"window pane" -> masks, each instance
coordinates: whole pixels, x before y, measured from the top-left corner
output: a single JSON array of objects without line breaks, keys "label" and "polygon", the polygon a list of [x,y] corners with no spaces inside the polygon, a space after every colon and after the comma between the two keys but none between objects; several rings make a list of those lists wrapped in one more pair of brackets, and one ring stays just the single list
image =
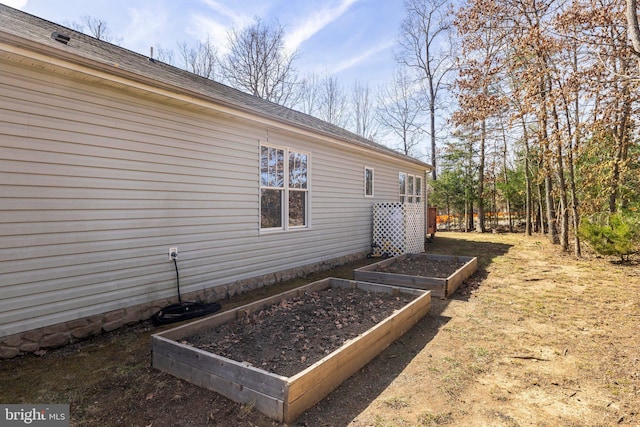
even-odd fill
[{"label": "window pane", "polygon": [[261,194],[261,228],[281,228],[283,224],[282,221],[282,198],[283,190],[262,189]]},{"label": "window pane", "polygon": [[414,191],[414,176],[408,176],[408,184],[407,195],[411,196],[415,194]]},{"label": "window pane", "polygon": [[289,193],[289,226],[306,226],[306,201],[307,191],[293,191],[292,189]]},{"label": "window pane", "polygon": [[277,162],[276,187],[283,188],[285,184],[285,153],[283,149],[278,149],[276,154]]},{"label": "window pane", "polygon": [[373,169],[367,168],[365,168],[365,195],[368,196],[373,196],[373,176],[374,172]]},{"label": "window pane", "polygon": [[404,173],[400,173],[399,176],[399,193],[401,197],[401,201],[404,201],[404,197],[403,197],[406,193],[406,176]]},{"label": "window pane", "polygon": [[307,155],[298,153],[291,152],[289,155],[289,188],[307,189]]},{"label": "window pane", "polygon": [[266,187],[277,187],[281,188],[284,187],[284,151],[285,150],[262,146],[261,149],[261,174],[260,178],[261,186]]},{"label": "window pane", "polygon": [[275,148],[269,148],[268,155],[268,177],[269,177],[268,181],[267,186],[272,187],[276,186],[277,162],[277,154]]},{"label": "window pane", "polygon": [[266,186],[273,187],[284,188],[284,150],[270,147],[268,149],[268,181]]},{"label": "window pane", "polygon": [[416,186],[416,190],[415,194],[418,196],[421,196],[422,194],[422,181],[421,177],[416,177],[415,186]]},{"label": "window pane", "polygon": [[260,176],[260,186],[269,186],[270,179],[269,176],[269,147],[262,146],[261,148],[260,163],[261,167]]},{"label": "window pane", "polygon": [[301,173],[303,181],[300,188],[307,189],[308,175],[308,156],[306,155],[301,155],[301,169],[302,173]]}]

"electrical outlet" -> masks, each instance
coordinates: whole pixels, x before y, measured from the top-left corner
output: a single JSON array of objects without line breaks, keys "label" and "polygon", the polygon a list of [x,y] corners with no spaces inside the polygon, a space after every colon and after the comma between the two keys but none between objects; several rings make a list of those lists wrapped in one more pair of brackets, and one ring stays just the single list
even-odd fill
[{"label": "electrical outlet", "polygon": [[174,248],[169,248],[169,253],[168,251],[169,256],[169,260],[173,260],[177,258],[178,252],[178,248],[176,247],[172,247]]}]

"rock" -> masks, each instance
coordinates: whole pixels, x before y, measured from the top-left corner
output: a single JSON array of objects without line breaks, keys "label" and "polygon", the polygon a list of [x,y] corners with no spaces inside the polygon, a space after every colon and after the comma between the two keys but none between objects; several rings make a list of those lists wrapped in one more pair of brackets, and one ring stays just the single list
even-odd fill
[{"label": "rock", "polygon": [[49,335],[43,337],[40,342],[40,348],[48,348],[59,347],[69,343],[71,338],[67,332],[60,332]]},{"label": "rock", "polygon": [[4,348],[0,348],[0,359],[8,359],[13,358],[19,355],[20,353],[16,348],[2,347]]}]

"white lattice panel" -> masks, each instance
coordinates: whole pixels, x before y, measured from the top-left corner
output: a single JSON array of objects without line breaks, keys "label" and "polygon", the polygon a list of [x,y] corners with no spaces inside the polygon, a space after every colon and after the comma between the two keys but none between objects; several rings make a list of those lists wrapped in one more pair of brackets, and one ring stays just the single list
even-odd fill
[{"label": "white lattice panel", "polygon": [[405,228],[406,250],[407,253],[419,253],[424,252],[425,236],[425,224],[424,205],[421,203],[410,203],[405,205]]},{"label": "white lattice panel", "polygon": [[373,221],[374,225],[373,234],[373,254],[376,256],[397,256],[406,253],[419,253],[424,251],[424,207],[420,204],[409,204],[395,202],[391,203],[378,203],[374,205],[373,212]]}]

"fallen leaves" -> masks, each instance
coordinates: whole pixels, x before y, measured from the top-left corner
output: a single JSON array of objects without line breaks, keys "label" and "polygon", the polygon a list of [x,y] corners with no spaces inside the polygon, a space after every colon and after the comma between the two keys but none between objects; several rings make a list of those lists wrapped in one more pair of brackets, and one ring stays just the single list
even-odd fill
[{"label": "fallen leaves", "polygon": [[347,341],[356,337],[407,304],[412,298],[405,296],[398,297],[386,294],[372,293],[357,289],[332,288],[321,291],[308,292],[298,297],[292,297],[261,309],[253,313],[247,313],[240,319],[217,327],[186,339],[191,345],[234,360],[241,360],[249,362],[264,369],[284,375],[292,375],[309,366],[337,349]]}]

